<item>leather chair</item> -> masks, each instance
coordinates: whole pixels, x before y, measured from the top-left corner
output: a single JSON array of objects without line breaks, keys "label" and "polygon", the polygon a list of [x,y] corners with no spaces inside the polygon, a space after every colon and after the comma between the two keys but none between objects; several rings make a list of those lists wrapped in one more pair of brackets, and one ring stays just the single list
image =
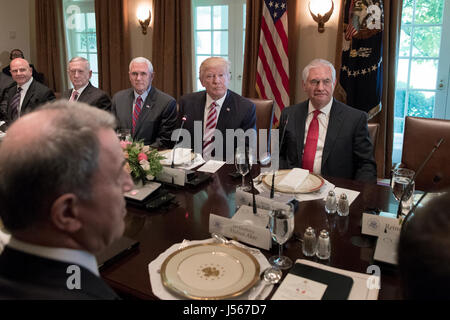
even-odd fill
[{"label": "leather chair", "polygon": [[[273,100],[269,100],[253,98],[247,98],[255,104],[256,110],[256,122],[257,130],[264,129],[268,130],[268,143],[270,140],[270,134],[272,126],[274,113],[274,107]],[[259,133],[258,135],[258,150],[259,148]]]},{"label": "leather chair", "polygon": [[377,144],[379,128],[380,125],[377,123],[368,123],[368,127],[369,135],[372,141],[373,146],[373,150],[374,156],[375,157],[376,148]]},{"label": "leather chair", "polygon": [[[437,191],[450,186],[450,120],[433,119],[427,118],[411,117],[407,116],[405,120],[404,136],[402,154],[402,162],[396,167],[404,167],[417,171],[422,163],[427,157],[440,138],[445,139],[416,178],[416,190],[429,191]],[[432,182],[436,176],[440,176],[440,181],[436,183]]]}]

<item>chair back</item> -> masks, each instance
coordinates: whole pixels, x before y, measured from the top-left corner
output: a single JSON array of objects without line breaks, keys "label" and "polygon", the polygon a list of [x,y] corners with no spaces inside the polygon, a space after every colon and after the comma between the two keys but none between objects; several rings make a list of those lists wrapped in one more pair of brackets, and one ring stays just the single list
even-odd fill
[{"label": "chair back", "polygon": [[[256,122],[257,130],[262,129],[269,130],[267,131],[268,143],[270,140],[270,134],[272,126],[273,119],[274,113],[274,107],[273,100],[269,100],[253,98],[247,98],[255,104],[256,110]],[[258,136],[258,147],[259,149],[259,133]]]},{"label": "chair back", "polygon": [[379,124],[377,123],[368,123],[368,127],[369,135],[372,141],[373,147],[373,152],[375,158],[375,156],[376,148],[377,144],[379,128]]},{"label": "chair back", "polygon": [[[405,120],[404,137],[402,155],[402,166],[417,171],[422,163],[427,157],[440,138],[444,138],[444,141],[432,156],[430,160],[416,178],[416,189],[424,191],[436,191],[444,188],[450,186],[450,120],[435,119],[414,117],[407,116]],[[433,180],[435,176],[438,176],[442,179],[434,185]]]}]

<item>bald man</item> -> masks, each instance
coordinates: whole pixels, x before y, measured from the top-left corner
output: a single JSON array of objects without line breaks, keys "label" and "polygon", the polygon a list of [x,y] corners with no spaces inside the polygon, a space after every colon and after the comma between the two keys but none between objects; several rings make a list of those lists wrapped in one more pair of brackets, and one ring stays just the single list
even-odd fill
[{"label": "bald man", "polygon": [[17,83],[6,91],[6,111],[5,120],[9,126],[13,122],[21,116],[34,110],[40,105],[48,101],[54,100],[55,96],[52,90],[32,78],[32,70],[27,60],[21,58],[17,58],[13,60],[10,63],[12,78]]}]

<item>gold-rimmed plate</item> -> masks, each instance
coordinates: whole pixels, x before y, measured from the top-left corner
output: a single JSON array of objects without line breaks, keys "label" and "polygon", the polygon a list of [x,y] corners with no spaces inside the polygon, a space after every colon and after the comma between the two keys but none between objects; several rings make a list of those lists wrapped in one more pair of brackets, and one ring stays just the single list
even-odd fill
[{"label": "gold-rimmed plate", "polygon": [[161,277],[163,285],[169,290],[187,298],[202,300],[226,299],[239,296],[255,285],[259,278],[260,267],[258,261],[247,251],[232,245],[220,244],[200,244],[187,247],[179,250],[171,254],[163,263],[161,269]]},{"label": "gold-rimmed plate", "polygon": [[[280,186],[279,184],[284,177],[292,170],[289,169],[287,170],[280,170],[275,173],[275,190],[280,192],[289,193],[309,193],[317,191],[323,186],[324,182],[323,178],[315,174],[310,173],[302,184],[298,186],[294,189],[288,187]],[[271,187],[272,183],[272,174],[268,174],[263,178],[263,182],[268,186]]]}]

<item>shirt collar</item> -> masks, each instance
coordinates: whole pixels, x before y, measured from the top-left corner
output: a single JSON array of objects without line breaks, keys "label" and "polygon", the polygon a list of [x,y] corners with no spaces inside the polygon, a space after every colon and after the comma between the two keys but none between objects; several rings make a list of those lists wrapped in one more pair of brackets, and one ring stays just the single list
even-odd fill
[{"label": "shirt collar", "polygon": [[[319,110],[323,113],[328,117],[331,110],[332,105],[334,100],[334,98],[332,98],[329,103]],[[309,101],[308,108],[308,115],[316,110],[312,104],[310,99]]]},{"label": "shirt collar", "polygon": [[206,106],[208,107],[215,101],[217,106],[222,107],[223,104],[227,96],[228,92],[227,90],[227,93],[221,98],[217,100],[213,100],[209,94],[207,92],[206,102]]},{"label": "shirt collar", "polygon": [[19,85],[17,86],[22,88],[22,92],[26,92],[30,86],[33,80],[33,77],[31,77],[27,82],[20,86]]},{"label": "shirt collar", "polygon": [[148,89],[143,93],[140,95],[134,90],[134,94],[135,100],[136,101],[139,96],[141,96],[143,102],[145,102],[148,95],[152,87],[151,84]]},{"label": "shirt collar", "polygon": [[12,236],[8,245],[10,247],[17,250],[44,258],[55,260],[62,262],[79,265],[87,269],[99,277],[98,265],[95,256],[90,253],[86,251],[65,248],[47,247],[29,243],[21,241],[17,239]]},{"label": "shirt collar", "polygon": [[76,89],[74,87],[72,92],[75,91],[79,92],[78,93],[78,95],[79,97],[89,84],[89,81],[87,84],[79,89]]}]

